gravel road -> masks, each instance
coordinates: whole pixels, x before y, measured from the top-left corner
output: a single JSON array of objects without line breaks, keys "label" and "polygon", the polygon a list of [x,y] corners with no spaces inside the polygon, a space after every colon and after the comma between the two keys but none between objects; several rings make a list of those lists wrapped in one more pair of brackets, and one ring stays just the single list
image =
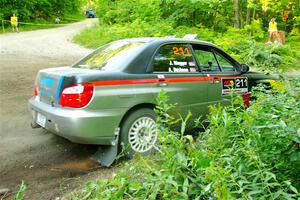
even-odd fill
[{"label": "gravel road", "polygon": [[84,180],[90,177],[109,177],[117,167],[108,169],[100,167],[89,159],[90,155],[95,151],[95,146],[79,145],[73,144],[66,140],[58,137],[42,129],[31,129],[30,124],[30,114],[27,108],[27,101],[33,94],[33,85],[37,71],[44,68],[69,65],[83,56],[91,52],[91,49],[86,49],[70,42],[72,36],[82,29],[86,28],[86,23],[82,22],[72,24],[57,28],[32,31],[17,33],[0,34],[0,190],[7,188],[11,191],[6,194],[8,199],[12,198],[22,180],[24,180],[27,186],[25,199],[56,199],[64,193],[69,190],[80,185]]}]

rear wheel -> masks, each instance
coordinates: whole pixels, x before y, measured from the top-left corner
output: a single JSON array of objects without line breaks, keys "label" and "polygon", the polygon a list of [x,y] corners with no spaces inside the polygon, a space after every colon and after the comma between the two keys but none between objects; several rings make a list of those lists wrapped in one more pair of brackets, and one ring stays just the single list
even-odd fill
[{"label": "rear wheel", "polygon": [[121,128],[120,142],[122,149],[125,153],[127,157],[132,157],[134,153],[141,153],[146,155],[150,153],[154,150],[154,146],[157,142],[157,133],[155,125],[156,124],[155,120],[157,116],[153,110],[148,108],[144,108],[135,111],[130,114],[125,120]]}]

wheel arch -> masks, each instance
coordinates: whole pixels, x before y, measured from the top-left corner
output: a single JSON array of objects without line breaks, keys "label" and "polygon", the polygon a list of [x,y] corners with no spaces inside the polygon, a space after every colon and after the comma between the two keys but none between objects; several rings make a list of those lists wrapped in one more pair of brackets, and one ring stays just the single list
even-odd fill
[{"label": "wheel arch", "polygon": [[123,116],[119,124],[119,127],[122,128],[122,126],[126,118],[132,113],[137,110],[142,109],[140,108],[145,108],[154,109],[156,105],[152,103],[140,103],[142,104],[138,104],[132,107],[128,110],[127,111]]}]

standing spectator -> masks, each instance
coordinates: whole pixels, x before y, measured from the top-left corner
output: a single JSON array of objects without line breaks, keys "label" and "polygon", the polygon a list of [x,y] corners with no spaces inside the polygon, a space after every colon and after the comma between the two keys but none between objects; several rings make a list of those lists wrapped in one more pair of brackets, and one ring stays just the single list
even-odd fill
[{"label": "standing spectator", "polygon": [[277,22],[276,22],[274,17],[272,17],[270,22],[269,25],[269,39],[268,43],[273,43],[275,39],[276,36],[277,38]]},{"label": "standing spectator", "polygon": [[15,14],[13,14],[13,17],[12,15],[10,19],[11,23],[13,32],[17,31],[18,32],[19,32],[18,27],[18,16],[17,18]]}]

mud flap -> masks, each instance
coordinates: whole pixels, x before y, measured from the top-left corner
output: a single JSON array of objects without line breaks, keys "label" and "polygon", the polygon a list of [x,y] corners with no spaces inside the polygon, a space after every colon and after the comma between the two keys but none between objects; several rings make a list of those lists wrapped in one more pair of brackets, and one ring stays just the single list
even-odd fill
[{"label": "mud flap", "polygon": [[115,131],[115,138],[113,142],[112,141],[111,146],[102,146],[98,148],[98,149],[95,153],[91,158],[93,160],[106,167],[107,167],[111,166],[116,159],[118,152],[119,137],[119,133],[120,129],[118,127]]},{"label": "mud flap", "polygon": [[41,128],[41,126],[35,122],[31,122],[31,124],[30,124],[32,129],[39,128]]}]

